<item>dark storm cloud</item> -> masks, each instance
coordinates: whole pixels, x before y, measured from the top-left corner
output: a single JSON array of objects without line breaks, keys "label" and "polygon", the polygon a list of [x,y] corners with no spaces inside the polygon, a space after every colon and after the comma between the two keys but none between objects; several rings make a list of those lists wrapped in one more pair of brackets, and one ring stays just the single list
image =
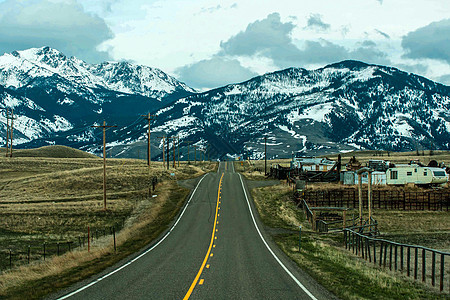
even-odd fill
[{"label": "dark storm cloud", "polygon": [[330,24],[324,23],[321,18],[322,18],[322,16],[318,14],[312,14],[308,19],[306,28],[319,30],[324,31],[325,31],[331,28]]},{"label": "dark storm cloud", "polygon": [[444,61],[450,64],[450,19],[446,19],[432,23],[407,34],[402,40],[402,46],[406,51],[405,57],[415,59],[426,58]]},{"label": "dark storm cloud", "polygon": [[[291,32],[296,26],[290,22],[281,22],[279,13],[274,13],[267,16],[267,18],[250,23],[245,30],[240,32],[226,41],[221,43],[221,48],[220,55],[237,56],[248,56],[259,55],[271,58],[277,67],[284,68],[294,66],[303,66],[308,64],[333,63],[341,60],[350,59],[360,60],[368,63],[385,64],[391,63],[386,53],[378,49],[376,44],[372,41],[367,40],[362,42],[356,49],[350,50],[344,47],[323,39],[316,41],[307,40],[303,42],[302,48],[298,48],[293,42],[291,36]],[[320,23],[320,18],[313,18],[311,22],[311,26],[316,26]]]},{"label": "dark storm cloud", "polygon": [[389,65],[392,63],[385,52],[382,51],[377,48],[377,44],[375,42],[368,40],[364,40],[359,47],[349,52],[349,57],[354,60],[359,60],[367,63],[374,64]]},{"label": "dark storm cloud", "polygon": [[261,53],[271,57],[277,57],[283,55],[291,55],[299,50],[292,43],[290,33],[295,26],[290,22],[282,23],[278,13],[274,13],[269,15],[268,15],[266,19],[256,21],[248,25],[245,31],[243,31],[232,37],[227,41],[220,44],[223,53],[230,55],[246,55],[251,56],[255,54]]},{"label": "dark storm cloud", "polygon": [[177,70],[182,80],[194,87],[201,88],[215,87],[229,83],[243,81],[257,75],[250,70],[241,66],[236,57],[263,57],[271,59],[277,67],[282,68],[304,66],[311,64],[327,64],[349,59],[359,60],[370,63],[387,65],[391,63],[386,53],[378,49],[377,44],[369,40],[361,42],[358,47],[352,50],[323,39],[315,41],[309,40],[303,41],[301,49],[292,42],[291,33],[295,26],[292,22],[281,22],[279,13],[272,13],[264,19],[249,24],[245,30],[238,33],[226,41],[220,42],[221,49],[213,58],[182,67]]},{"label": "dark storm cloud", "polygon": [[388,34],[377,29],[375,29],[375,31],[387,39],[390,39],[390,36]]},{"label": "dark storm cloud", "polygon": [[193,64],[179,68],[177,71],[181,80],[191,86],[198,88],[211,88],[221,86],[228,84],[247,80],[257,75],[257,74],[244,67],[235,59],[229,59],[222,57],[216,56],[207,60],[202,60]]},{"label": "dark storm cloud", "polygon": [[261,55],[272,59],[277,66],[284,67],[296,66],[300,64],[323,62],[328,62],[345,57],[345,48],[324,40],[318,41],[306,41],[303,50],[300,49],[292,43],[291,32],[296,26],[290,22],[281,22],[279,13],[272,13],[262,20],[255,21],[247,26],[246,30],[241,32],[224,42],[221,42],[221,50],[220,55],[241,56],[246,56]]},{"label": "dark storm cloud", "polygon": [[318,41],[306,41],[304,47],[300,52],[298,60],[305,63],[328,63],[346,59],[348,58],[348,52],[346,48],[325,40]]},{"label": "dark storm cloud", "polygon": [[36,47],[48,46],[57,49],[70,56],[75,56],[89,62],[99,62],[105,60],[110,59],[108,53],[97,51],[96,47],[104,41],[113,37],[112,32],[103,20],[97,16],[85,12],[82,6],[75,1],[56,2],[45,0],[22,1],[6,0],[0,4],[0,53]]}]

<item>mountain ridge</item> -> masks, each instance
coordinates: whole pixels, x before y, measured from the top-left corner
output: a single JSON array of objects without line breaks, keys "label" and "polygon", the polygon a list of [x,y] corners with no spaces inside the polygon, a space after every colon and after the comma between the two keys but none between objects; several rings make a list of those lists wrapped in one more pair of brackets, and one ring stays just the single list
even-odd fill
[{"label": "mountain ridge", "polygon": [[[24,148],[55,144],[71,145],[95,153],[99,152],[98,137],[89,125],[105,120],[121,126],[111,132],[108,144],[112,156],[135,157],[144,152],[147,126],[141,114],[150,113],[158,116],[152,123],[152,136],[165,135],[179,135],[181,141],[190,140],[203,147],[209,144],[214,154],[219,157],[228,154],[250,152],[255,159],[263,156],[263,136],[268,138],[274,156],[290,157],[292,152],[303,151],[313,154],[321,154],[358,149],[405,150],[423,148],[450,149],[450,87],[432,81],[424,77],[402,71],[396,68],[349,60],[334,63],[315,70],[293,67],[257,76],[243,82],[230,84],[199,93],[161,71],[148,73],[158,69],[126,63],[105,62],[91,66],[75,58],[68,58],[57,50],[43,47],[8,54],[7,59],[0,57],[0,107],[13,106],[19,108],[19,141]],[[152,152],[156,157],[161,155],[162,142],[154,138],[152,142]],[[25,134],[27,125],[35,129],[33,134]],[[6,85],[6,78],[17,85]],[[39,63],[50,69],[39,69]],[[9,72],[15,68],[17,72],[12,76]],[[0,122],[4,122],[4,115],[0,113]],[[16,58],[22,56],[26,58],[21,62]],[[30,65],[33,59],[38,66]],[[63,70],[61,75],[53,70]],[[73,121],[73,114],[80,120]],[[184,147],[181,156],[186,155]]]}]

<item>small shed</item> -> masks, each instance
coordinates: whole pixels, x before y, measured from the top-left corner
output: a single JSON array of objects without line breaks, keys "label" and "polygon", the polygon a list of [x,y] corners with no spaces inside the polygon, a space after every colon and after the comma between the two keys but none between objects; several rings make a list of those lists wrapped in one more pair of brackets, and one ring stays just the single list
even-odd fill
[{"label": "small shed", "polygon": [[[343,173],[343,183],[347,185],[355,185],[359,184],[358,180],[358,176],[357,172],[353,171],[348,171]],[[372,172],[371,181],[373,185],[386,185],[387,182],[386,177],[386,173],[382,172],[374,172],[376,171]],[[367,173],[363,173],[362,175],[361,173],[361,180],[363,184],[368,184],[368,175]]]}]

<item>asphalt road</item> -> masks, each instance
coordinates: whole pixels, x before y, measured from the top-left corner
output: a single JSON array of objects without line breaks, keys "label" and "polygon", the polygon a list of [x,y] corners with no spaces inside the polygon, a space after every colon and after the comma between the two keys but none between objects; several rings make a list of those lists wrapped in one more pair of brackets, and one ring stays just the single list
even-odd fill
[{"label": "asphalt road", "polygon": [[334,297],[300,270],[273,244],[265,233],[257,215],[245,183],[239,174],[235,173],[232,162],[221,162],[217,173],[210,173],[200,179],[177,223],[159,244],[152,246],[136,259],[125,264],[119,265],[96,278],[76,285],[58,296],[70,299],[329,299]]}]

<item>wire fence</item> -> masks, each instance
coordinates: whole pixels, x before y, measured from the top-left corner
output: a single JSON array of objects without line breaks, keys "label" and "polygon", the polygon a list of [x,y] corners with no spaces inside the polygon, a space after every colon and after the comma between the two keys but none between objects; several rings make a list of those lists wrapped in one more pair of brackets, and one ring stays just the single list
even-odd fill
[{"label": "wire fence", "polygon": [[86,233],[72,238],[68,240],[63,240],[48,242],[31,241],[25,245],[1,249],[0,254],[0,273],[6,270],[22,265],[31,263],[34,261],[44,261],[54,256],[59,256],[77,249],[87,249],[89,252],[92,245],[93,246],[95,242],[103,238],[105,239],[109,236],[114,246],[115,251],[116,249],[116,232],[124,227],[124,219],[121,224],[117,223],[110,227],[91,229],[89,226]]}]

